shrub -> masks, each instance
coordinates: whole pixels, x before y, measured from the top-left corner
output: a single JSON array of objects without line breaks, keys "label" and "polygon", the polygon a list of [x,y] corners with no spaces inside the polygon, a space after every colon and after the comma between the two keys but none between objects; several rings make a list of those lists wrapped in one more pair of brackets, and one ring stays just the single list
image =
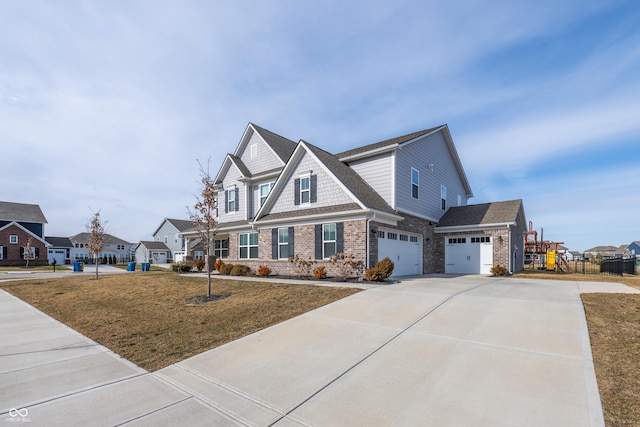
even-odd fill
[{"label": "shrub", "polygon": [[313,271],[313,276],[317,279],[325,279],[327,276],[327,274],[325,266],[317,266]]},{"label": "shrub", "polygon": [[294,258],[290,258],[289,261],[294,264],[297,272],[297,275],[301,277],[305,276],[309,276],[310,270],[312,266],[316,263],[315,261],[310,259],[306,260],[300,257],[296,254]]},{"label": "shrub", "polygon": [[205,260],[203,259],[198,259],[194,261],[194,266],[197,270],[199,272],[203,271],[202,270],[205,266]]},{"label": "shrub", "polygon": [[371,281],[383,281],[387,279],[393,274],[394,264],[389,257],[385,257],[385,258],[377,262],[374,267],[365,270],[364,279]]},{"label": "shrub", "polygon": [[272,271],[271,270],[268,266],[259,266],[258,271],[259,272],[257,272],[259,276],[265,277],[270,275]]},{"label": "shrub", "polygon": [[175,263],[173,264],[172,265],[172,271],[177,272],[190,272],[192,268],[191,264]]},{"label": "shrub", "polygon": [[231,277],[232,276],[243,276],[249,274],[251,269],[248,266],[244,265],[234,265],[230,272]]},{"label": "shrub", "polygon": [[507,268],[501,265],[495,265],[491,268],[490,273],[494,276],[503,276],[507,275],[508,271]]},{"label": "shrub", "polygon": [[215,263],[214,264],[214,268],[219,272],[222,265],[224,265],[224,263],[221,259],[217,259]]},{"label": "shrub", "polygon": [[220,273],[225,275],[229,275],[234,266],[233,264],[224,264],[220,266],[220,270],[219,271]]}]

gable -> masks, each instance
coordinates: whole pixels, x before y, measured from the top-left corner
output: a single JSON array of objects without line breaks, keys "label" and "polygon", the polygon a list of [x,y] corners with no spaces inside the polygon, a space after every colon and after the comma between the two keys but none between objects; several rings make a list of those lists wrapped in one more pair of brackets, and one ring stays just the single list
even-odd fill
[{"label": "gable", "polygon": [[244,149],[241,153],[236,153],[236,156],[240,158],[251,174],[258,174],[258,173],[283,167],[285,163],[281,160],[261,136],[257,132],[251,131]]},{"label": "gable", "polygon": [[[23,232],[32,237],[36,241],[41,243],[47,247],[52,246],[43,238],[42,238],[17,222],[13,221],[1,227],[0,228],[0,233],[8,237],[9,235],[17,233],[19,231]],[[24,246],[26,242],[20,242],[19,240],[18,245],[20,246]]]}]

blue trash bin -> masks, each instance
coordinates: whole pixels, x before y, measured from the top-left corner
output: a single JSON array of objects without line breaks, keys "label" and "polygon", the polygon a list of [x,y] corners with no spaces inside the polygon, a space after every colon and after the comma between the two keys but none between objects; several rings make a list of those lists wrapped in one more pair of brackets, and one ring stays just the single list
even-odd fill
[{"label": "blue trash bin", "polygon": [[136,265],[136,263],[134,262],[129,262],[128,264],[127,271],[135,271]]},{"label": "blue trash bin", "polygon": [[150,263],[141,263],[142,272],[143,271],[149,271],[150,269]]}]

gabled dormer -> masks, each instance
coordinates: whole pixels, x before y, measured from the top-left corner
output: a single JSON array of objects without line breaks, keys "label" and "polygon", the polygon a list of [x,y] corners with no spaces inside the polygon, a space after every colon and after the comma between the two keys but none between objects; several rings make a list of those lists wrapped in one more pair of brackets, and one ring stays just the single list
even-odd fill
[{"label": "gabled dormer", "polygon": [[276,182],[272,191],[256,215],[255,223],[263,223],[270,221],[276,221],[282,218],[306,218],[307,220],[329,214],[336,216],[370,216],[377,215],[378,220],[394,222],[401,218],[357,173],[331,154],[305,141],[301,140]]},{"label": "gabled dormer", "polygon": [[221,224],[230,222],[245,221],[252,218],[265,200],[277,178],[294,150],[297,144],[290,140],[256,125],[249,123],[234,153],[227,155],[214,181],[218,187],[218,217]]}]

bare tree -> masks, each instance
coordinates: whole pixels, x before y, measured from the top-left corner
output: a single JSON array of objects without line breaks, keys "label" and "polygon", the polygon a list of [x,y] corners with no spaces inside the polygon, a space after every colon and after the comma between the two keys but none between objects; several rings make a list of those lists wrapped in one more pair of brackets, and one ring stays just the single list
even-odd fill
[{"label": "bare tree", "polygon": [[96,279],[99,279],[98,270],[99,261],[98,257],[105,245],[105,226],[100,217],[100,211],[94,213],[90,221],[86,226],[88,233],[89,231],[88,246],[90,252],[94,257],[96,268]]},{"label": "bare tree", "polygon": [[206,255],[207,281],[208,288],[206,296],[211,297],[211,273],[213,261],[211,254],[211,249],[215,239],[217,223],[216,219],[217,207],[217,189],[214,182],[209,173],[210,157],[207,162],[207,168],[205,169],[200,161],[197,160],[200,172],[200,180],[199,195],[195,196],[196,202],[193,210],[187,207],[190,219],[193,223],[195,229],[204,242]]},{"label": "bare tree", "polygon": [[26,268],[30,267],[29,266],[29,261],[35,259],[35,252],[32,245],[32,236],[29,236],[27,240],[26,244],[23,249],[23,257],[26,261]]}]

